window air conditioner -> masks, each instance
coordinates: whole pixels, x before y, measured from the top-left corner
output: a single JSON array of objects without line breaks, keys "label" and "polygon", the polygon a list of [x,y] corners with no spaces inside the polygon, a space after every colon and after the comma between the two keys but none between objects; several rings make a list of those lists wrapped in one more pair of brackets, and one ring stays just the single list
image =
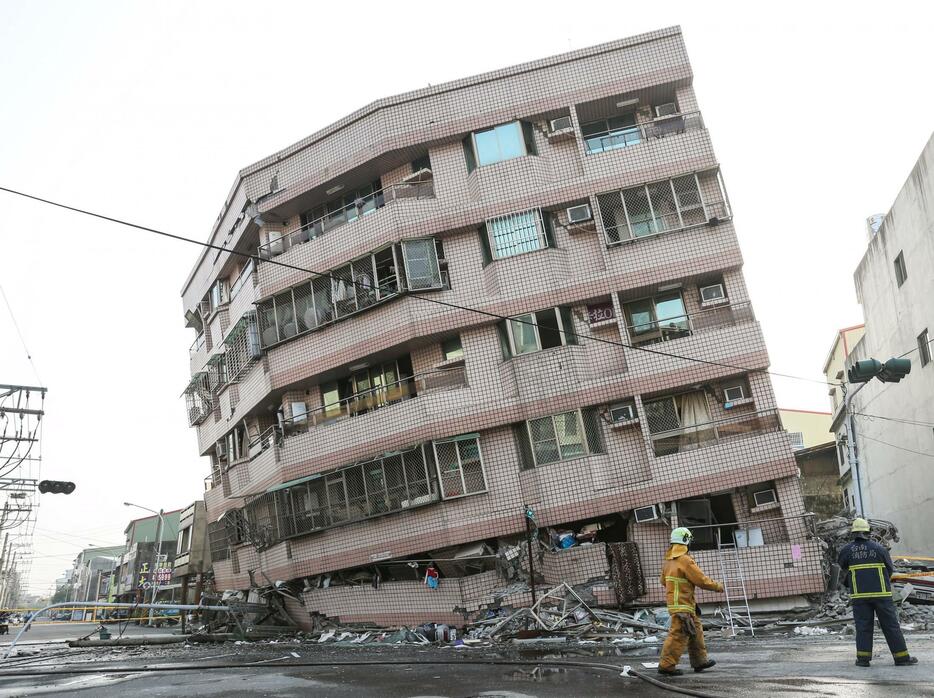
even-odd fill
[{"label": "window air conditioner", "polygon": [[777,502],[777,496],[774,489],[767,489],[760,491],[754,492],[753,495],[756,506],[761,506],[763,505]]},{"label": "window air conditioner", "polygon": [[699,288],[702,302],[707,303],[726,299],[724,288],[722,283],[718,283]]},{"label": "window air conditioner", "polygon": [[215,451],[218,459],[223,459],[226,455],[226,444],[223,440],[216,442],[216,447]]},{"label": "window air conditioner", "polygon": [[578,224],[592,220],[592,212],[589,204],[584,204],[567,208],[566,212],[569,223],[574,224]]},{"label": "window air conditioner", "polygon": [[615,422],[620,422],[629,421],[635,419],[636,417],[635,405],[631,403],[619,403],[610,406],[609,412],[612,420]]},{"label": "window air conditioner", "polygon": [[674,115],[678,113],[678,109],[676,103],[672,102],[671,103],[667,103],[656,106],[655,110],[656,112],[656,117],[664,117]]},{"label": "window air conditioner", "polygon": [[734,402],[745,398],[744,389],[744,385],[735,385],[724,388],[724,394],[726,402]]},{"label": "window air conditioner", "polygon": [[634,511],[635,519],[637,523],[643,523],[659,519],[659,513],[656,505],[651,505],[646,507],[636,508]]},{"label": "window air conditioner", "polygon": [[572,120],[570,116],[563,116],[551,120],[549,126],[551,134],[553,133],[573,128]]}]

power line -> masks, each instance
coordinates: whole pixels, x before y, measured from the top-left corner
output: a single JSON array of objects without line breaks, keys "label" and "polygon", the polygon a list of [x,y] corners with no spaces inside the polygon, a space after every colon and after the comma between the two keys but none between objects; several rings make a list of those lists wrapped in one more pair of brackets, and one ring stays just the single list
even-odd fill
[{"label": "power line", "polygon": [[874,419],[878,419],[911,425],[934,428],[934,423],[912,420],[893,417],[888,417],[880,415],[876,415],[859,412],[853,412],[854,416],[860,416],[869,418],[870,420]]},{"label": "power line", "polygon": [[862,434],[860,434],[859,438],[868,440],[883,444],[899,450],[931,458],[934,458],[934,453],[928,453],[906,448],[895,444]]},{"label": "power line", "polygon": [[[167,232],[121,219],[72,206],[9,188],[0,186],[0,190],[15,195],[49,205],[168,238],[235,255],[320,277],[336,280],[331,274],[312,270],[272,259],[265,259],[253,254]],[[579,335],[573,332],[561,329],[563,335],[577,338],[581,338],[627,349],[701,364],[747,372],[761,372],[772,376],[828,385],[840,385],[828,381],[736,365],[691,357],[592,336]],[[537,322],[512,318],[488,311],[459,305],[428,297],[421,294],[412,294],[412,297],[424,302],[470,312],[497,320],[504,320],[532,326],[538,326]],[[363,287],[360,282],[349,281],[350,285]],[[348,279],[340,279],[343,283],[348,284]]]},{"label": "power line", "polygon": [[0,286],[0,294],[3,298],[18,336],[23,347],[24,351],[36,377],[41,386],[43,383],[35,363],[27,346],[12,308],[1,284]]}]

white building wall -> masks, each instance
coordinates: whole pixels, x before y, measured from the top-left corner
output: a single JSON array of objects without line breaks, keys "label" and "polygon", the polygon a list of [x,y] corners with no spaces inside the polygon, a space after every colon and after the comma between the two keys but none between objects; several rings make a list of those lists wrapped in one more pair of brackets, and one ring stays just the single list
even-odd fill
[{"label": "white building wall", "polygon": [[[856,291],[865,313],[866,333],[848,357],[847,366],[860,359],[872,357],[883,361],[907,353],[913,364],[910,376],[896,384],[870,383],[854,399],[856,426],[865,514],[892,521],[899,527],[901,540],[895,551],[907,554],[930,554],[930,532],[934,526],[934,407],[934,362],[921,366],[918,337],[926,328],[934,338],[934,136],[931,137],[879,230],[872,238],[855,275]],[[899,288],[896,279],[894,261],[899,253],[903,253],[908,277]],[[888,419],[874,418],[866,415],[881,415]]]}]

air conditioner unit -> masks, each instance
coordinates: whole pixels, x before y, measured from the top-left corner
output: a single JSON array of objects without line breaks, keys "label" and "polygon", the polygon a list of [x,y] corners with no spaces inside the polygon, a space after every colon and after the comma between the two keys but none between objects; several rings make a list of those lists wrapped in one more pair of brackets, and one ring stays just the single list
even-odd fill
[{"label": "air conditioner unit", "polygon": [[636,508],[634,511],[635,521],[638,523],[643,523],[659,519],[660,518],[658,509],[656,505],[651,505],[646,507]]},{"label": "air conditioner unit", "polygon": [[637,415],[634,403],[618,403],[610,406],[609,411],[612,421],[617,422],[621,422],[630,421],[636,419]]},{"label": "air conditioner unit", "polygon": [[551,120],[549,124],[549,129],[551,133],[553,133],[573,128],[572,120],[570,116],[563,116]]},{"label": "air conditioner unit", "polygon": [[735,385],[724,388],[724,394],[726,402],[734,402],[745,398],[744,386],[740,384],[741,385]]},{"label": "air conditioner unit", "polygon": [[221,440],[216,443],[215,452],[218,458],[218,459],[222,459],[226,457],[226,445],[225,441]]},{"label": "air conditioner unit", "polygon": [[754,492],[753,495],[756,506],[761,506],[767,504],[778,502],[776,493],[774,489],[765,490]]},{"label": "air conditioner unit", "polygon": [[573,224],[577,224],[589,221],[593,218],[591,209],[589,204],[583,204],[581,205],[573,206],[566,209],[566,212],[569,223]]},{"label": "air conditioner unit", "polygon": [[659,105],[655,107],[656,117],[664,117],[674,115],[678,113],[678,109],[676,103],[672,102]]},{"label": "air conditioner unit", "polygon": [[726,299],[725,291],[722,283],[719,283],[701,287],[700,292],[702,302],[708,303]]}]

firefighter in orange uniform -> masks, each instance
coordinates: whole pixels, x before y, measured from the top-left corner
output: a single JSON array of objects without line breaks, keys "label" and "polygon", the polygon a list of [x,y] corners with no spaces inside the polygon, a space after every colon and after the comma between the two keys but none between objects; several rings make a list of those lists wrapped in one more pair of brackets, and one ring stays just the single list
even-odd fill
[{"label": "firefighter in orange uniform", "polygon": [[694,592],[696,587],[722,593],[723,586],[705,575],[687,552],[693,537],[689,529],[681,527],[671,531],[671,544],[665,558],[661,574],[661,583],[666,589],[667,608],[671,618],[669,632],[662,649],[658,670],[659,674],[670,676],[682,675],[682,671],[675,667],[686,648],[693,668],[696,673],[712,667],[717,663],[708,657],[704,640],[701,620],[697,612]]}]

